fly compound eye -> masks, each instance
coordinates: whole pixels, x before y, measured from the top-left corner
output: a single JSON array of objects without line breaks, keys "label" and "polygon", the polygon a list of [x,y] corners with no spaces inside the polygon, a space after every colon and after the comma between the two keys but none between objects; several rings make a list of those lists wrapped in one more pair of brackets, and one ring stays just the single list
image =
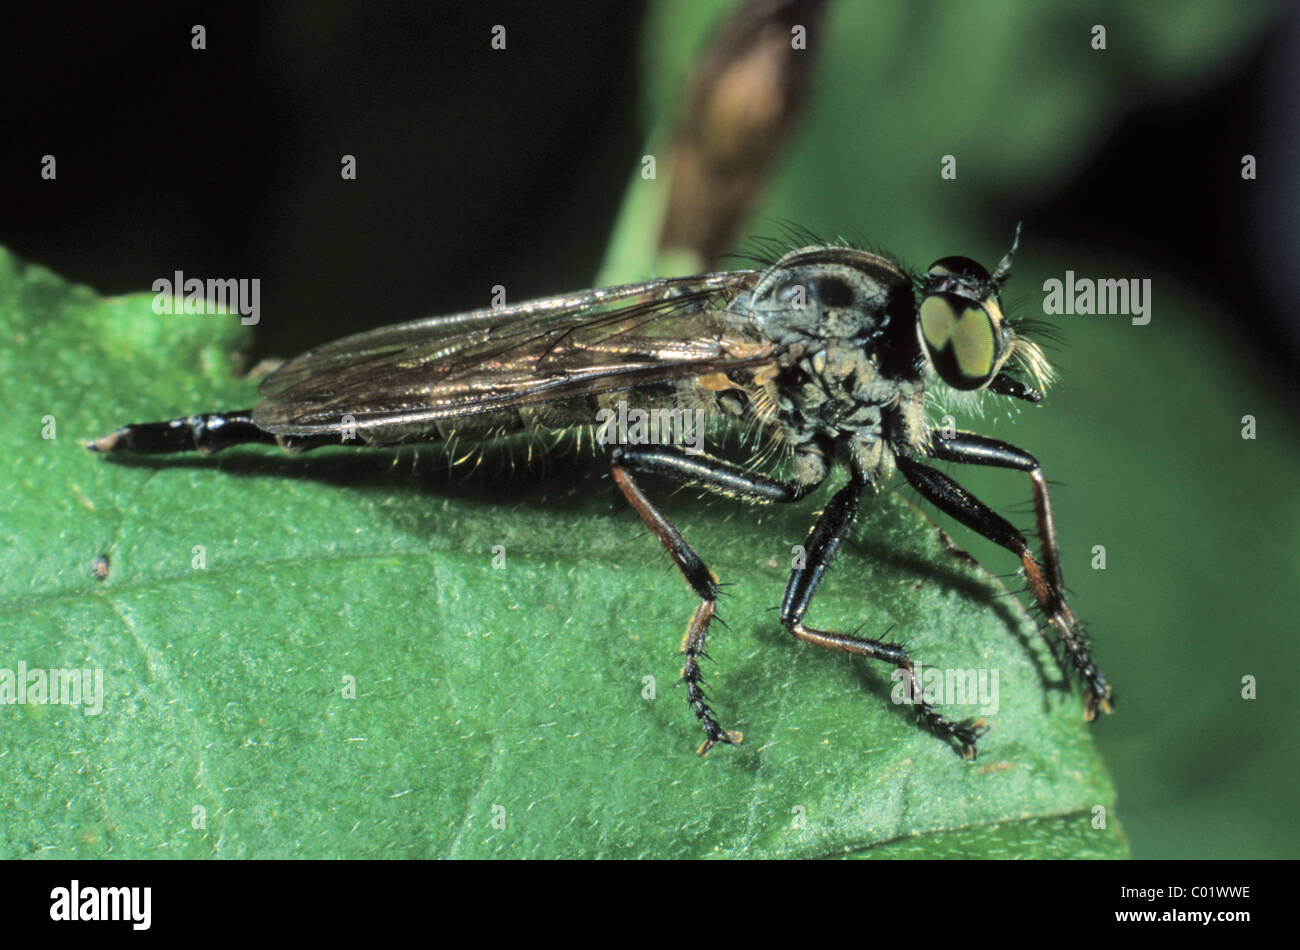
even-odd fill
[{"label": "fly compound eye", "polygon": [[935,370],[947,384],[958,390],[973,390],[985,386],[995,375],[1002,361],[1001,335],[994,319],[984,307],[956,293],[939,293],[926,296],[921,305],[919,326],[920,334]]}]

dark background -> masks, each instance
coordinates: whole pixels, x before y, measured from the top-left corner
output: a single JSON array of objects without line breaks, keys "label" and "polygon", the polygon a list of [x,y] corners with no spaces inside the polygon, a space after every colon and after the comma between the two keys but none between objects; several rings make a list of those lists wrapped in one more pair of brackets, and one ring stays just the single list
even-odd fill
[{"label": "dark background", "polygon": [[[260,276],[264,321],[257,331],[257,353],[289,355],[311,342],[440,310],[466,309],[483,304],[493,284],[503,283],[513,299],[590,283],[641,139],[637,111],[639,6],[593,2],[561,5],[492,2],[460,5],[272,4],[162,5],[134,16],[128,7],[24,7],[11,14],[1,69],[9,97],[0,240],[21,256],[109,294],[142,290],[177,268],[194,275]],[[42,182],[35,173],[45,152],[58,157],[58,182]],[[490,56],[490,29],[507,23],[508,52]],[[358,180],[342,182],[339,162],[344,153],[357,156]],[[193,23],[207,26],[207,51],[189,48]]]},{"label": "dark background", "polygon": [[[469,4],[172,4],[138,8],[88,4],[24,6],[8,12],[0,74],[8,95],[0,195],[0,241],[20,255],[106,293],[137,291],[179,268],[188,274],[261,276],[264,322],[257,330],[256,355],[292,355],[308,344],[415,316],[480,306],[499,282],[517,299],[590,285],[645,134],[638,103],[642,4],[591,2],[556,4],[484,2]],[[1297,143],[1289,119],[1300,106],[1299,48],[1295,10],[1250,47],[1241,69],[1189,100],[1127,115],[1086,165],[1043,204],[1028,206],[1016,192],[992,196],[1033,222],[1036,231],[1103,243],[1119,233],[1151,259],[1196,274],[1201,288],[1240,313],[1239,330],[1274,367],[1294,358],[1300,338],[1293,293],[1298,184],[1276,170],[1296,159]],[[1258,142],[1260,175],[1245,202],[1215,200],[1204,182],[1239,162],[1242,141]],[[507,54],[492,55],[487,40],[496,23],[509,24]],[[1173,136],[1186,143],[1178,161],[1147,163]],[[48,152],[58,159],[58,181],[39,179],[40,157]],[[340,180],[339,156],[357,155],[358,180]],[[207,50],[189,48],[193,23],[207,26]]]}]

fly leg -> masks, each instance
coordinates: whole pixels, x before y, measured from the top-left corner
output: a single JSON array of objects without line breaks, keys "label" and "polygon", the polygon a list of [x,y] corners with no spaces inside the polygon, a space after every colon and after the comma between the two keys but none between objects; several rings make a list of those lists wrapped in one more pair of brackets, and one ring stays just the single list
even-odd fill
[{"label": "fly leg", "polygon": [[862,493],[869,483],[860,476],[856,476],[833,497],[814,525],[805,544],[804,564],[792,571],[781,606],[781,621],[790,633],[803,642],[895,664],[907,679],[908,693],[918,710],[918,718],[933,734],[948,740],[956,740],[964,758],[975,758],[977,740],[985,730],[978,724],[955,723],[938,714],[923,698],[922,691],[914,676],[912,662],[906,650],[900,645],[862,637],[813,629],[804,625],[803,619],[814,595],[839,549],[858,511]]},{"label": "fly leg", "polygon": [[207,455],[235,445],[248,444],[275,444],[289,451],[297,451],[340,442],[339,436],[279,437],[262,429],[253,422],[251,409],[222,413],[205,413],[160,422],[128,424],[104,436],[86,443],[86,448],[99,453],[130,452],[140,454],[163,454],[194,451]]},{"label": "fly leg", "polygon": [[688,455],[667,445],[651,448],[620,446],[612,449],[612,478],[637,513],[658,538],[701,602],[687,629],[682,645],[684,660],[682,679],[686,686],[688,702],[703,727],[706,737],[696,753],[703,756],[716,744],[740,744],[742,733],[724,729],[717,721],[705,695],[699,661],[705,653],[709,625],[716,612],[718,580],[666,517],[656,508],[633,478],[633,473],[661,475],[718,494],[758,503],[794,501],[810,492],[816,484],[786,483],[747,471],[737,465],[705,455]]},{"label": "fly leg", "polygon": [[923,497],[954,518],[1021,558],[1025,576],[1034,598],[1063,645],[1067,657],[1085,687],[1085,718],[1091,722],[1099,711],[1109,713],[1112,707],[1112,689],[1092,660],[1078,620],[1066,602],[1054,524],[1045,480],[1036,458],[1004,442],[964,432],[948,438],[934,432],[932,456],[943,460],[1016,469],[1030,473],[1034,487],[1036,516],[1042,546],[1043,564],[1034,557],[1023,534],[941,472],[901,456],[897,460],[900,470]]}]

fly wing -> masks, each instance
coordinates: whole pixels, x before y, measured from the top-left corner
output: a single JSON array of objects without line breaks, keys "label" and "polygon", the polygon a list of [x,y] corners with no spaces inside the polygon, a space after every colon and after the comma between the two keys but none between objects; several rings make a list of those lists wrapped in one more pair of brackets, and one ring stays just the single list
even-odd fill
[{"label": "fly wing", "polygon": [[743,320],[725,310],[726,304],[757,280],[757,271],[739,271],[598,289],[505,307],[421,320],[358,334],[310,351],[284,364],[261,384],[262,401],[254,410],[254,422],[268,432],[291,437],[338,432],[346,415],[360,434],[380,435],[384,430],[413,432],[442,420],[635,387],[659,381],[771,362],[776,347],[753,334]]}]

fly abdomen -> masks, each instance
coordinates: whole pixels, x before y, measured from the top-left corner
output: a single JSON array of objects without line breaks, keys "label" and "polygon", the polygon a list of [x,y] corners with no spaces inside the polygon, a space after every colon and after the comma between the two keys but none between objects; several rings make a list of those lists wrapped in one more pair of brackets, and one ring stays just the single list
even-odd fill
[{"label": "fly abdomen", "polygon": [[390,423],[370,429],[363,420],[341,419],[338,424],[313,433],[288,435],[272,431],[254,422],[254,410],[206,413],[157,422],[128,424],[104,436],[87,442],[85,448],[100,453],[166,454],[197,451],[206,455],[241,444],[274,444],[287,451],[297,452],[328,445],[390,446],[413,442],[487,441],[525,431],[597,423],[600,404],[595,396],[495,412],[455,416],[429,423]]},{"label": "fly abdomen", "polygon": [[86,443],[88,449],[101,453],[126,451],[143,454],[162,454],[191,451],[207,454],[238,444],[276,444],[276,437],[257,426],[252,420],[252,410],[239,410],[225,413],[205,413],[160,422],[128,424],[104,436]]}]

